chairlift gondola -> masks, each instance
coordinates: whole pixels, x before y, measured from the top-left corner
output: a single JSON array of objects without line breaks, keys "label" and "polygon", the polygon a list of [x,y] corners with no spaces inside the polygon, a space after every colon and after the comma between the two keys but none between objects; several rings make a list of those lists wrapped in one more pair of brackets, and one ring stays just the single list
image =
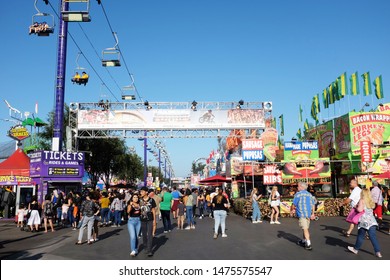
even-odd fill
[{"label": "chairlift gondola", "polygon": [[87,72],[86,68],[80,67],[78,63],[79,58],[82,53],[80,51],[76,59],[76,63],[77,67],[76,67],[74,75],[71,80],[73,84],[74,83],[75,83],[79,85],[84,85],[84,86],[88,83],[89,77],[89,76],[87,73]]},{"label": "chairlift gondola", "polygon": [[132,80],[132,81],[130,85],[122,87],[122,100],[134,100],[136,99],[135,94],[133,94],[135,91],[134,80],[132,75],[130,76]]},{"label": "chairlift gondola", "polygon": [[118,48],[118,39],[116,33],[114,32],[113,34],[115,38],[116,42],[115,46],[111,48],[107,48],[103,50],[102,55],[102,66],[105,67],[117,67],[121,66],[120,59],[120,52]]},{"label": "chairlift gondola", "polygon": [[32,23],[29,27],[29,35],[34,34],[38,35],[39,36],[48,36],[54,32],[54,28],[55,24],[54,20],[54,16],[48,13],[41,13],[37,6],[37,1],[39,0],[35,0],[34,6],[37,12],[37,13],[32,16]]},{"label": "chairlift gondola", "polygon": [[91,20],[89,13],[89,9],[90,1],[88,0],[63,0],[61,9],[62,17],[63,21],[68,22],[90,22]]}]

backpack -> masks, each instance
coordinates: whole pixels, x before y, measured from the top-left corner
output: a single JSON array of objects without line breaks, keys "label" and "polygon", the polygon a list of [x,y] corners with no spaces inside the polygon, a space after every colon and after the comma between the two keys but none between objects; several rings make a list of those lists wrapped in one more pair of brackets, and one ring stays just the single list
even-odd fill
[{"label": "backpack", "polygon": [[45,206],[44,212],[46,216],[52,216],[53,214],[53,205],[50,201],[49,203],[46,203]]}]

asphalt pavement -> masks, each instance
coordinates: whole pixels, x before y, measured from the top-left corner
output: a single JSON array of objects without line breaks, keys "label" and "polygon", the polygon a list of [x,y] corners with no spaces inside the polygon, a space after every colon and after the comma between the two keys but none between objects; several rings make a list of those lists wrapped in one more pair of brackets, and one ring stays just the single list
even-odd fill
[{"label": "asphalt pavement", "polygon": [[[353,246],[356,240],[357,228],[350,237],[346,237],[341,234],[342,230],[348,227],[344,217],[322,217],[317,221],[312,221],[310,229],[313,250],[309,251],[295,244],[301,238],[302,233],[298,226],[298,220],[294,218],[280,218],[281,225],[272,225],[265,219],[263,223],[253,224],[249,220],[230,212],[226,220],[228,237],[224,238],[219,235],[217,239],[213,239],[214,219],[207,217],[200,219],[196,219],[196,228],[189,230],[178,230],[174,220],[172,232],[163,233],[162,222],[159,221],[156,235],[153,242],[154,256],[148,257],[144,252],[141,237],[140,254],[135,258],[130,256],[129,236],[126,223],[119,227],[100,227],[99,240],[91,245],[84,244],[80,246],[75,245],[79,232],[68,228],[58,229],[54,232],[45,233],[41,231],[36,233],[21,231],[12,220],[0,219],[0,260],[7,260],[291,260],[380,260],[374,256],[373,248],[369,240],[365,241],[357,256],[347,251],[347,246]],[[388,235],[388,229],[390,222],[390,216],[384,216],[385,229],[376,232],[384,260],[390,260],[390,235]],[[86,230],[83,237],[86,239]]]}]

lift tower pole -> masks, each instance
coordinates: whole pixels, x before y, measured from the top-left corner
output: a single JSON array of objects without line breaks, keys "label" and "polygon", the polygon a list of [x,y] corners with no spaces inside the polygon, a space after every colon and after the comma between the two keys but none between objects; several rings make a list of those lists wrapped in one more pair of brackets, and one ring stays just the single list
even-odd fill
[{"label": "lift tower pole", "polygon": [[58,35],[57,56],[56,88],[55,91],[55,107],[54,122],[52,144],[52,151],[62,151],[63,135],[63,130],[64,108],[65,84],[66,63],[67,45],[67,38],[68,22],[63,21],[63,16],[61,10],[66,11],[68,10],[69,4],[68,2],[62,3],[64,0],[60,0],[59,3],[60,8],[59,31]]}]

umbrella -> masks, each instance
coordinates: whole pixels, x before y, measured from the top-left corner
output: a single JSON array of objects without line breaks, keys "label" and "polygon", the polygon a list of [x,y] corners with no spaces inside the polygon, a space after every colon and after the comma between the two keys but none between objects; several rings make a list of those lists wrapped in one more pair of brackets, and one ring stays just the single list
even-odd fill
[{"label": "umbrella", "polygon": [[35,126],[39,127],[44,126],[47,124],[41,120],[41,119],[37,117],[35,118],[25,118],[27,119],[23,120],[22,125],[25,126],[29,125],[30,126]]},{"label": "umbrella", "polygon": [[231,180],[226,178],[226,177],[219,175],[214,175],[216,176],[209,177],[200,181],[199,180],[199,184],[210,183],[218,183],[231,182]]}]

